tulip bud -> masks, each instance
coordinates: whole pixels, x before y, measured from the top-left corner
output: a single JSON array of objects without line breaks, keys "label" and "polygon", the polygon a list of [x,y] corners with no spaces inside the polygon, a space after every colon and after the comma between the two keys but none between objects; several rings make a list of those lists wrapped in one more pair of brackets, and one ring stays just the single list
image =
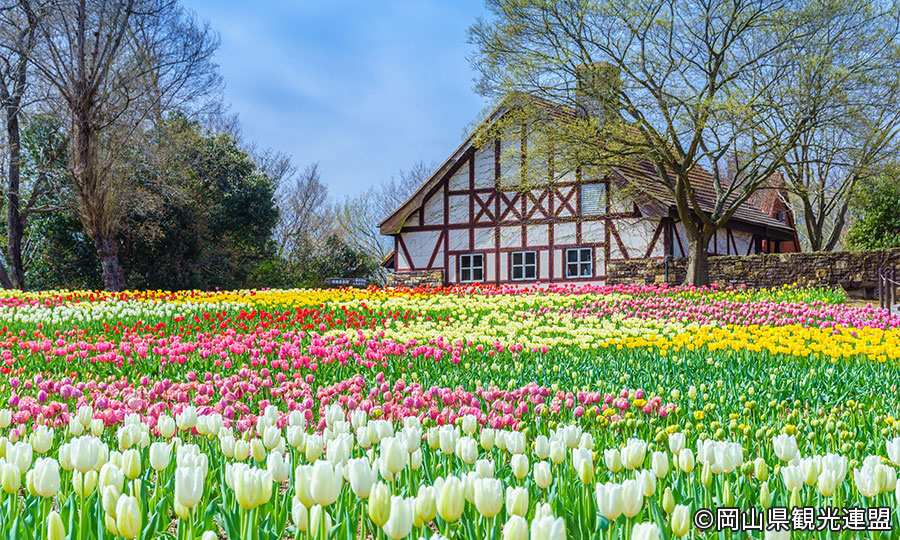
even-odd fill
[{"label": "tulip bud", "polygon": [[[492,461],[485,459],[479,459],[475,464],[475,469],[478,473],[480,477],[485,478],[493,478],[495,471],[494,463]],[[514,455],[513,461],[515,461],[515,457]],[[514,465],[512,469],[515,469]]]},{"label": "tulip bud", "polygon": [[529,505],[529,493],[525,488],[519,487],[513,487],[511,486],[506,488],[506,507],[508,515],[518,515],[525,517],[528,511]]},{"label": "tulip bud", "polygon": [[[108,485],[99,490],[103,510],[114,519],[116,515],[116,507],[121,494],[117,491],[115,486],[111,485]],[[118,534],[114,532],[113,534]]]},{"label": "tulip bud", "polygon": [[370,492],[368,504],[368,509],[369,517],[376,526],[381,527],[388,521],[391,508],[391,496],[389,488],[386,484],[380,482],[373,486]]},{"label": "tulip bud", "polygon": [[388,519],[382,527],[385,534],[390,538],[394,540],[399,540],[407,537],[412,529],[415,512],[414,507],[415,503],[413,498],[404,498],[401,496],[391,496],[389,515]]},{"label": "tulip bud", "polygon": [[71,446],[67,443],[60,446],[58,453],[58,457],[60,466],[63,470],[70,471],[74,468],[71,458]]},{"label": "tulip bud", "polygon": [[526,519],[519,515],[512,515],[503,527],[503,540],[528,540],[528,527]]},{"label": "tulip bud", "polygon": [[483,478],[479,478],[474,481],[474,499],[476,508],[481,515],[488,519],[492,518],[498,514],[502,508],[503,499],[502,484],[499,479]]},{"label": "tulip bud", "polygon": [[681,471],[689,475],[694,469],[695,463],[694,455],[691,449],[685,449],[679,453],[678,460],[678,464]]},{"label": "tulip bud", "polygon": [[83,436],[71,440],[69,444],[71,459],[72,463],[77,471],[84,473],[93,469],[97,464],[100,457],[102,443],[93,437]]},{"label": "tulip bud", "polygon": [[703,486],[709,488],[712,482],[712,474],[710,465],[708,462],[704,463],[703,468],[701,472],[701,482]]},{"label": "tulip bud", "polygon": [[364,499],[368,498],[375,480],[375,474],[367,458],[350,459],[347,464],[350,484],[352,490],[356,496]]},{"label": "tulip bud", "polygon": [[265,448],[271,451],[278,447],[282,442],[281,430],[276,426],[266,426],[262,435],[262,444],[264,444]]},{"label": "tulip bud", "polygon": [[433,521],[437,513],[436,493],[434,487],[430,486],[421,486],[415,500],[415,511],[417,519],[423,524]]},{"label": "tulip bud", "polygon": [[171,446],[167,443],[155,442],[150,445],[149,455],[151,467],[158,472],[167,468],[171,460]]},{"label": "tulip bud", "polygon": [[244,466],[232,472],[233,478],[233,489],[238,503],[244,510],[252,510],[265,503],[271,498],[272,492],[272,476],[270,472]]},{"label": "tulip bud", "polygon": [[677,505],[671,515],[670,522],[673,534],[678,537],[684,537],[689,532],[691,524],[691,520],[689,507],[684,505]]},{"label": "tulip bud", "polygon": [[656,477],[648,470],[641,470],[636,473],[635,479],[641,483],[644,497],[650,497],[655,493],[656,485]]},{"label": "tulip bud", "polygon": [[265,460],[267,455],[266,447],[263,443],[263,441],[257,438],[255,438],[250,441],[251,455],[255,461],[259,463]]},{"label": "tulip bud", "polygon": [[665,477],[669,468],[668,456],[663,452],[654,452],[651,456],[651,470],[656,477],[661,479]]},{"label": "tulip bud", "polygon": [[798,507],[802,505],[800,494],[800,489],[801,488],[797,487],[792,490],[789,504],[789,508],[794,509],[792,508]]},{"label": "tulip bud", "polygon": [[604,459],[607,467],[611,472],[615,473],[619,472],[622,468],[622,464],[621,457],[620,453],[618,449],[608,449],[604,451]]},{"label": "tulip bud", "polygon": [[537,517],[532,521],[531,528],[531,540],[545,540],[566,539],[565,521],[561,518],[555,518],[551,515],[538,518]]},{"label": "tulip bud", "polygon": [[664,510],[667,514],[672,514],[675,508],[675,503],[674,496],[670,487],[666,487],[663,495],[662,502],[662,506]]},{"label": "tulip bud", "polygon": [[552,484],[552,476],[549,462],[541,461],[534,465],[533,471],[535,482],[541,489],[546,489]]},{"label": "tulip bud", "polygon": [[684,433],[673,433],[669,435],[669,448],[673,456],[678,456],[685,447],[685,437]]},{"label": "tulip bud", "polygon": [[119,535],[127,539],[134,539],[141,532],[142,518],[140,507],[136,498],[131,496],[122,495],[119,500],[116,506],[116,526]]},{"label": "tulip bud", "polygon": [[763,508],[767,510],[771,504],[771,495],[770,491],[766,482],[763,482],[760,489],[760,503]]},{"label": "tulip bud", "polygon": [[558,465],[565,461],[566,453],[566,448],[563,442],[554,440],[550,442],[550,458],[553,463]]},{"label": "tulip bud", "polygon": [[57,511],[53,510],[48,514],[46,522],[47,532],[47,540],[64,540],[66,535],[65,528],[60,514]]},{"label": "tulip bud", "polygon": [[177,499],[173,501],[173,509],[176,516],[180,519],[185,521],[191,519],[191,510],[187,508],[180,504]]},{"label": "tulip bud", "polygon": [[123,455],[124,474],[131,480],[137,479],[141,472],[141,456],[137,449],[128,449]]},{"label": "tulip bud", "polygon": [[623,489],[621,485],[612,483],[602,484],[598,483],[595,488],[595,492],[598,508],[598,512],[608,520],[613,521],[621,515],[623,510]]},{"label": "tulip bud", "polygon": [[543,460],[548,458],[550,454],[550,443],[548,439],[545,435],[539,435],[535,440],[534,447],[535,445],[535,453],[538,458]]},{"label": "tulip bud", "polygon": [[323,454],[324,444],[322,437],[318,435],[310,435],[306,441],[305,458],[310,463],[314,463]]},{"label": "tulip bud", "polygon": [[52,458],[40,458],[35,461],[33,469],[28,472],[32,474],[32,482],[35,493],[40,496],[46,498],[51,498],[59,492],[61,482],[58,462]]},{"label": "tulip bud", "polygon": [[529,469],[529,459],[523,454],[516,454],[511,457],[510,465],[514,476],[518,479],[523,479],[527,476]]},{"label": "tulip bud", "polygon": [[96,471],[91,470],[85,473],[76,470],[73,474],[72,480],[75,491],[80,497],[87,498],[92,494],[96,486],[98,476]]},{"label": "tulip bud", "polygon": [[76,418],[71,418],[68,424],[68,429],[70,434],[74,437],[81,436],[85,430],[85,426],[78,422]]},{"label": "tulip bud", "polygon": [[105,429],[105,425],[102,419],[93,419],[90,424],[91,434],[95,437],[100,437],[103,433]]},{"label": "tulip bud", "polygon": [[766,482],[769,472],[769,468],[767,462],[762,458],[757,458],[755,461],[755,475],[758,481],[762,482]]},{"label": "tulip bud", "polygon": [[53,430],[49,430],[46,426],[39,425],[31,435],[30,441],[33,451],[39,454],[43,454],[47,452],[53,444],[54,434]]},{"label": "tulip bud", "polygon": [[660,540],[660,533],[659,528],[655,523],[649,522],[645,522],[641,523],[635,523],[632,531],[631,540]]},{"label": "tulip bud", "polygon": [[326,540],[328,533],[333,526],[331,517],[324,508],[319,505],[314,505],[309,511],[309,529],[311,538],[318,540]]},{"label": "tulip bud", "polygon": [[308,509],[302,502],[295,497],[292,500],[292,521],[299,531],[306,531],[308,527]]},{"label": "tulip bud", "polygon": [[234,442],[234,458],[238,461],[244,461],[248,459],[250,455],[250,444],[247,440],[239,439]]},{"label": "tulip bud", "polygon": [[642,484],[639,480],[630,479],[623,482],[621,494],[622,506],[622,513],[630,519],[639,513],[643,504],[644,492]]},{"label": "tulip bud", "polygon": [[340,464],[336,468],[330,463],[326,461],[317,461],[312,468],[309,487],[310,494],[314,502],[324,508],[336,501],[341,490],[343,479]]},{"label": "tulip bud", "polygon": [[434,484],[437,500],[437,507],[438,513],[444,521],[450,523],[454,522],[459,518],[463,511],[465,503],[465,486],[459,477],[451,476],[445,479],[439,477]]},{"label": "tulip bud", "polygon": [[157,420],[156,427],[162,437],[169,439],[173,437],[175,433],[176,427],[175,421],[170,417],[166,415],[161,415]]}]

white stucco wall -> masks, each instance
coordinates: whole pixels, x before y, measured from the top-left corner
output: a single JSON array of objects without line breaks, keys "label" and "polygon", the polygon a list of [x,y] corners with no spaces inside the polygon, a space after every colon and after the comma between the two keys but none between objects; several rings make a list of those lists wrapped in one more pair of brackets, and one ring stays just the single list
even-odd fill
[{"label": "white stucco wall", "polygon": [[465,195],[451,195],[449,198],[449,224],[462,224],[469,223],[470,219],[469,214],[469,196]]},{"label": "white stucco wall", "polygon": [[449,179],[449,189],[453,191],[469,190],[469,174],[470,164],[468,159],[453,176]]},{"label": "white stucco wall", "polygon": [[571,244],[576,242],[576,227],[574,222],[568,222],[566,223],[559,223],[554,226],[554,244]]},{"label": "white stucco wall", "polygon": [[537,246],[548,245],[549,239],[549,226],[545,224],[543,225],[527,225],[527,242],[529,246]]},{"label": "white stucco wall", "polygon": [[[414,265],[416,269],[425,269],[432,254],[439,236],[439,231],[416,231],[402,233],[402,237]],[[443,247],[442,245],[435,260],[435,264],[442,264],[443,260]]]},{"label": "white stucco wall", "polygon": [[753,235],[750,233],[742,231],[732,231],[734,241],[737,247],[738,255],[745,255],[752,251],[751,247],[753,244]]},{"label": "white stucco wall", "polygon": [[584,221],[582,224],[582,243],[596,243],[605,242],[605,223],[602,221]]},{"label": "white stucco wall", "polygon": [[495,229],[492,227],[486,227],[482,228],[474,228],[474,244],[472,247],[473,250],[496,249],[496,240]]},{"label": "white stucco wall", "polygon": [[519,226],[500,227],[500,248],[513,248],[522,246],[522,242],[521,227]]},{"label": "white stucco wall", "polygon": [[442,225],[444,222],[444,194],[442,189],[438,191],[427,200],[424,205],[424,223],[427,225]]},{"label": "white stucco wall", "polygon": [[494,186],[495,165],[494,154],[494,143],[490,142],[475,151],[475,170],[474,183],[476,188],[489,188]]}]

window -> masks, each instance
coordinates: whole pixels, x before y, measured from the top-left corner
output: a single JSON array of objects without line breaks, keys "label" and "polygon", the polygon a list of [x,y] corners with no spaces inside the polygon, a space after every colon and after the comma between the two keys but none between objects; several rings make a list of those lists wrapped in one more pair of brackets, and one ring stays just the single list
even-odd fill
[{"label": "window", "polygon": [[537,259],[536,252],[532,251],[525,251],[523,252],[516,252],[512,253],[512,280],[534,280],[537,276]]},{"label": "window", "polygon": [[583,184],[581,187],[581,214],[584,216],[598,216],[606,213],[606,183],[597,183],[595,184]]},{"label": "window", "polygon": [[464,283],[481,282],[484,278],[484,256],[481,254],[472,254],[468,255],[461,255],[460,260],[460,265],[461,271],[460,278],[460,282]]},{"label": "window", "polygon": [[566,252],[567,270],[566,274],[568,278],[588,277],[592,277],[592,248],[578,248],[576,249],[568,249]]}]

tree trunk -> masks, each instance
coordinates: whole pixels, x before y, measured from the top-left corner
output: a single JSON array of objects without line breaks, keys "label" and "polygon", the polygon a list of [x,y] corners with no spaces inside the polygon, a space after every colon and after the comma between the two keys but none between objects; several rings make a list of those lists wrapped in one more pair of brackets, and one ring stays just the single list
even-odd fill
[{"label": "tree trunk", "polygon": [[7,107],[7,139],[9,156],[7,198],[7,217],[8,239],[7,254],[9,265],[8,269],[11,286],[16,289],[25,290],[23,261],[22,256],[22,240],[24,225],[20,216],[20,199],[19,195],[20,185],[21,163],[20,134],[17,107]]},{"label": "tree trunk", "polygon": [[124,273],[118,257],[118,241],[114,236],[98,235],[94,238],[94,243],[101,263],[102,275],[105,290],[109,291],[118,292],[124,290],[125,281],[124,277]]},{"label": "tree trunk", "polygon": [[711,236],[701,233],[692,238],[688,235],[689,252],[686,273],[683,285],[703,286],[710,285],[708,260],[709,256],[708,251],[708,246]]}]

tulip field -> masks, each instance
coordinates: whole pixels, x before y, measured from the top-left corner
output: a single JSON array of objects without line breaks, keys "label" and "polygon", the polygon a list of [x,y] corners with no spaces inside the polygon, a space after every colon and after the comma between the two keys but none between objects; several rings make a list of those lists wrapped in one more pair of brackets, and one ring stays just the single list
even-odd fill
[{"label": "tulip field", "polygon": [[388,539],[620,540],[766,538],[883,539],[900,537],[898,470],[900,466],[900,318],[870,306],[849,306],[841,291],[791,287],[768,290],[635,286],[564,288],[256,290],[224,292],[72,292],[3,293],[0,306],[0,537],[19,539]]}]

